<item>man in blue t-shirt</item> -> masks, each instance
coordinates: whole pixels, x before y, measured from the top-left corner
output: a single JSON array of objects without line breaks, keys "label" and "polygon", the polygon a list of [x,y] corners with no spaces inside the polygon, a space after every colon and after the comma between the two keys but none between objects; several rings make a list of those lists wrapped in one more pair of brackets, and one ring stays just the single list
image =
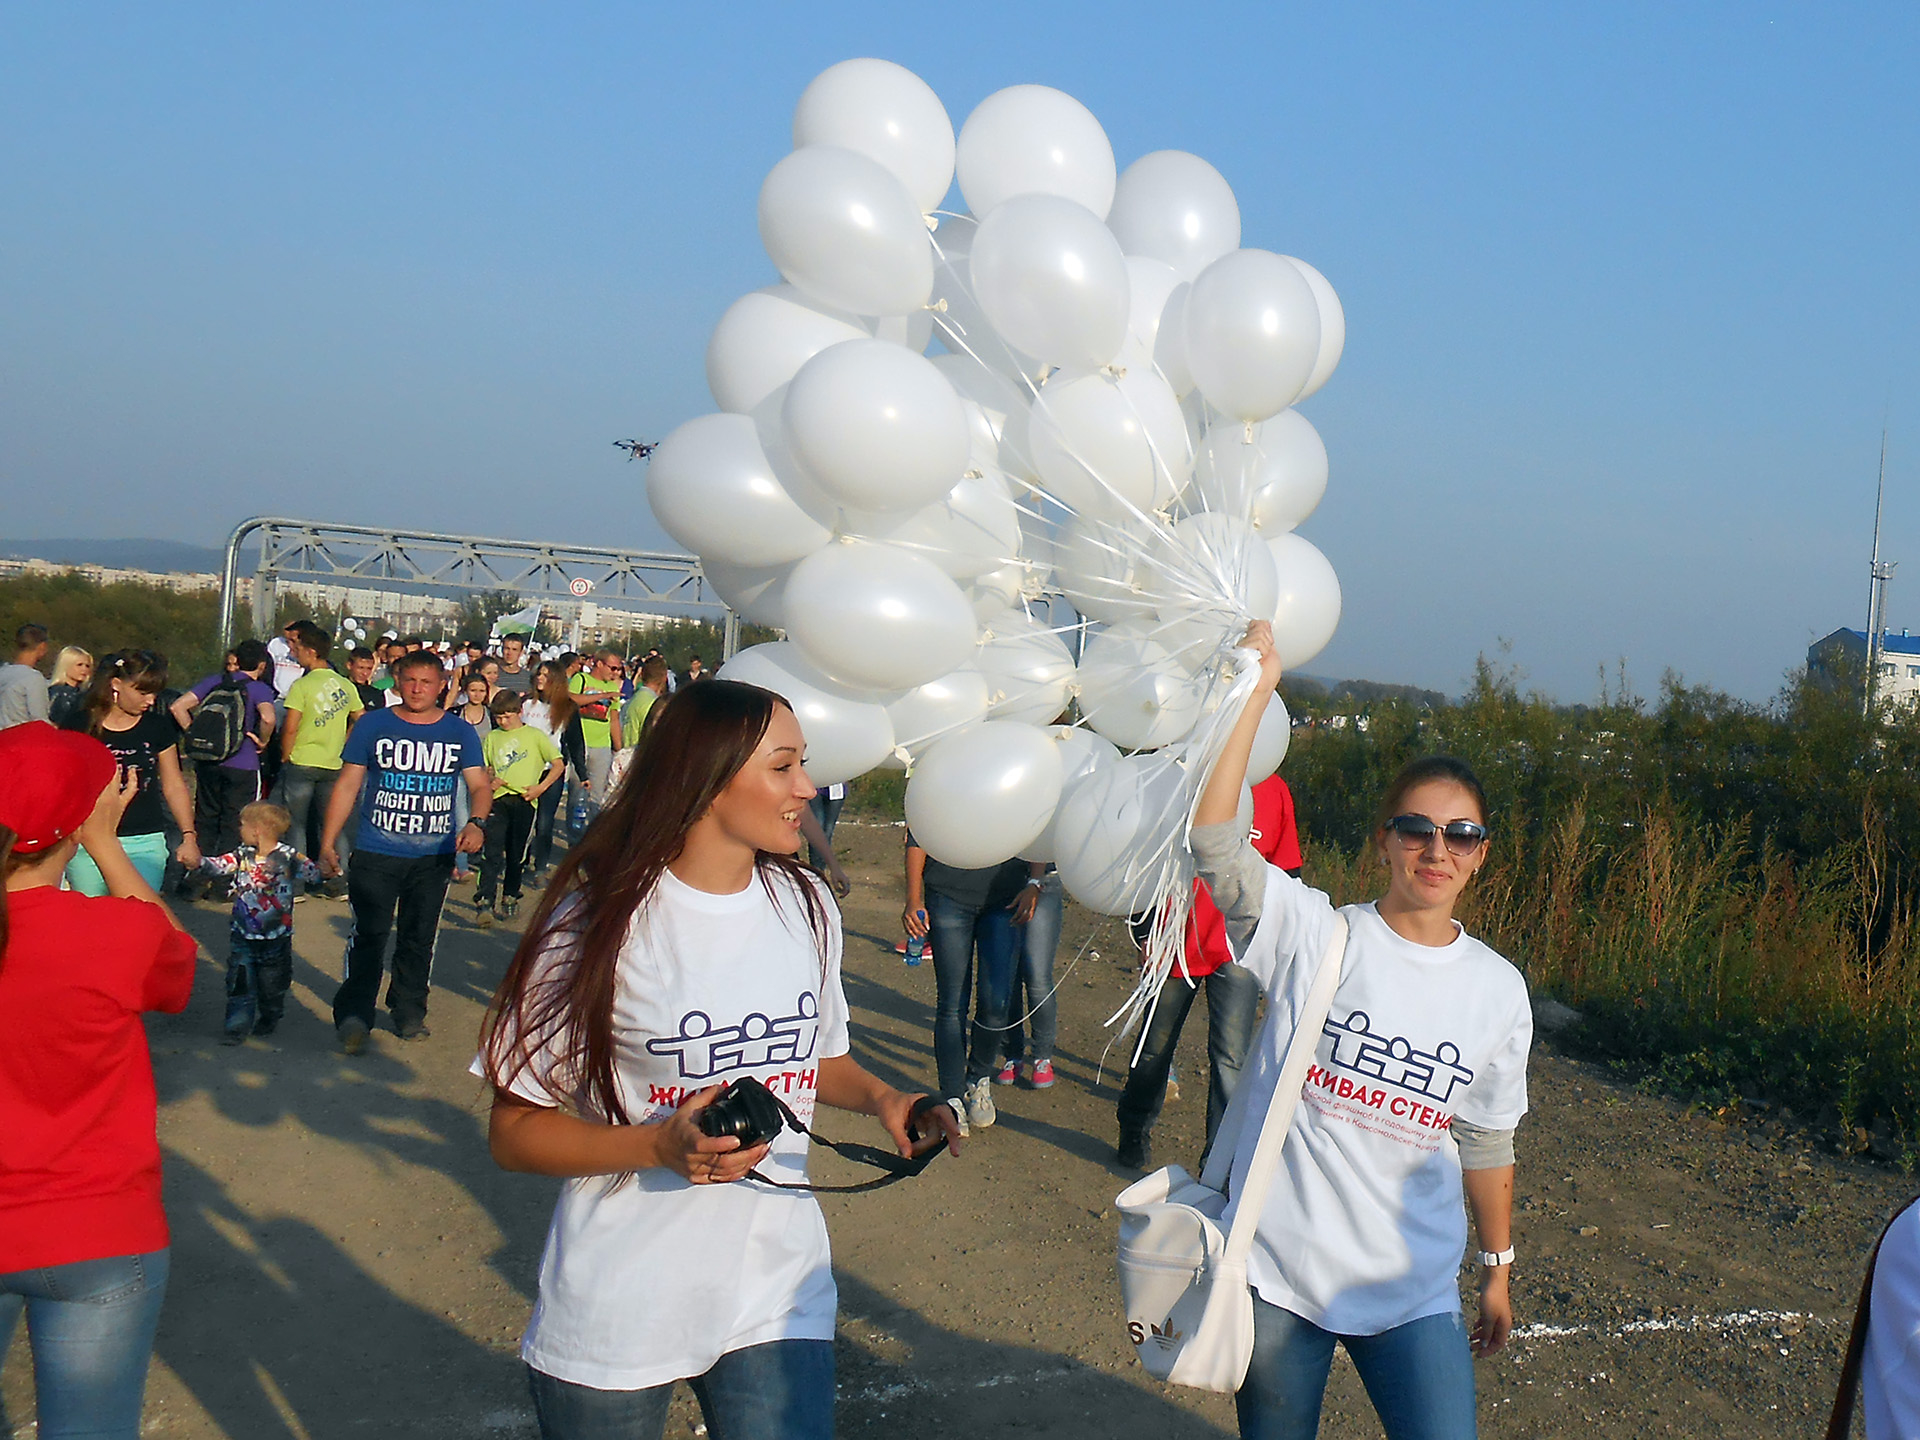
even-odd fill
[{"label": "man in blue t-shirt", "polygon": [[[347,1054],[361,1054],[372,1029],[389,932],[395,936],[387,1004],[397,1035],[408,1040],[426,1037],[427,996],[437,931],[457,851],[471,854],[481,850],[492,797],[481,742],[474,726],[438,707],[445,678],[436,655],[422,650],[402,656],[393,667],[400,705],[365,715],[349,732],[342,753],[342,766],[327,808],[320,859],[324,873],[339,875],[338,841],[357,806],[358,814],[346,879],[354,919],[346,955],[346,976],[332,1003],[336,1029]],[[473,817],[456,830],[454,812],[456,789],[466,785]]]}]

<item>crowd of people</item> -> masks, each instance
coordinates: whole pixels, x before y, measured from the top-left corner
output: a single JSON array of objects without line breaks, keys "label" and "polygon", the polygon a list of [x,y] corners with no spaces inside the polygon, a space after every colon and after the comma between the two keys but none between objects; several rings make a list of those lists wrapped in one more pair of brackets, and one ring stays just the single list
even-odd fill
[{"label": "crowd of people", "polygon": [[[353,922],[331,1016],[342,1051],[366,1051],[382,1007],[402,1042],[427,1036],[433,954],[450,894],[471,873],[473,923],[490,926],[539,891],[486,1020],[472,1068],[494,1091],[488,1144],[501,1167],[562,1178],[522,1354],[542,1436],[660,1435],[673,1385],[691,1384],[715,1435],[756,1439],[832,1433],[836,1300],[825,1224],[807,1175],[808,1140],[818,1105],[877,1117],[900,1156],[919,1161],[995,1122],[995,1085],[1055,1085],[1055,963],[1065,897],[1051,866],[1019,860],[975,871],[946,866],[906,836],[904,932],[933,952],[935,1089],[923,1095],[888,1086],[851,1057],[832,834],[843,797],[808,779],[801,723],[780,695],[615,651],[534,656],[521,636],[449,647],[397,636],[340,654],[325,629],[302,619],[177,692],[159,654],[58,652],[40,626],[22,627],[0,693],[0,1349],[24,1310],[33,1344],[41,1435],[133,1435],[169,1267],[152,1072],[139,1015],[185,1007],[195,950],[161,895],[212,896],[232,910],[222,1038],[237,1045],[286,1023],[295,907],[310,895],[346,900]],[[1374,838],[1381,896],[1339,909],[1304,882],[1291,796],[1278,776],[1256,785],[1250,827],[1240,805],[1254,733],[1280,671],[1264,625],[1245,638],[1266,675],[1199,797],[1190,837],[1199,871],[1179,969],[1165,982],[1117,1106],[1117,1162],[1146,1170],[1179,1036],[1198,994],[1208,1001],[1206,1148],[1232,1146],[1230,1195],[1239,1193],[1322,951],[1340,949],[1335,999],[1258,1219],[1246,1276],[1254,1305],[1253,1356],[1236,1399],[1243,1436],[1312,1437],[1335,1346],[1348,1350],[1390,1439],[1475,1435],[1473,1358],[1498,1352],[1510,1334],[1515,1129],[1526,1110],[1531,1011],[1521,974],[1452,918],[1494,839],[1484,791],[1461,761],[1437,756],[1407,766],[1385,793]],[[1859,1357],[1871,1438],[1915,1433],[1911,1225],[1881,1259]],[[1462,1316],[1456,1280],[1471,1226],[1480,1274],[1477,1316]],[[77,933],[101,959],[83,974],[67,962]],[[1144,952],[1161,915],[1134,920]]]}]

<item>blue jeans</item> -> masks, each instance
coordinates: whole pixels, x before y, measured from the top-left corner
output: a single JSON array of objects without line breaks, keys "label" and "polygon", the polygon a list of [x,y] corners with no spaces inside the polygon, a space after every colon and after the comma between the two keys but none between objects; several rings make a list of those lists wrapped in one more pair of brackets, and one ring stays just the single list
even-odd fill
[{"label": "blue jeans", "polygon": [[[1016,926],[1017,970],[1005,1013],[1010,1026],[1004,1033],[1001,1053],[1008,1062],[1052,1060],[1057,1035],[1057,998],[1054,993],[1053,967],[1063,920],[1063,888],[1057,873],[1045,876],[1032,919],[1024,926]],[[1026,1047],[1019,1020],[1024,1016],[1031,1025],[1031,1050]]]},{"label": "blue jeans", "polygon": [[[979,909],[934,890],[925,895],[936,982],[936,1004],[933,1040],[940,1093],[947,1098],[959,1098],[965,1086],[997,1070],[1015,967],[1015,932],[1010,911],[1004,908]],[[971,1047],[966,1044],[964,1017],[971,992],[976,992]],[[973,983],[976,945],[979,956],[978,986]]]},{"label": "blue jeans", "polygon": [[556,826],[561,805],[569,789],[569,784],[565,781],[554,784],[542,793],[538,801],[529,858],[530,869],[535,876],[542,875],[551,863]]},{"label": "blue jeans", "polygon": [[[688,1378],[714,1440],[829,1440],[833,1431],[835,1372],[832,1342],[820,1340],[781,1340],[723,1354],[704,1375]],[[529,1367],[529,1383],[542,1440],[647,1440],[664,1435],[673,1382],[634,1391],[601,1390],[561,1380]]]},{"label": "blue jeans", "polygon": [[292,949],[290,935],[271,938],[251,937],[234,930],[230,932],[224,1028],[228,1033],[244,1036],[255,1031],[257,1021],[259,1033],[271,1033],[283,1018],[291,980]]},{"label": "blue jeans", "polygon": [[1147,1134],[1159,1116],[1179,1036],[1199,987],[1207,991],[1209,1079],[1206,1144],[1209,1149],[1245,1062],[1255,1028],[1260,987],[1252,973],[1237,964],[1229,964],[1191,985],[1176,969],[1163,983],[1139,1058],[1132,1067],[1117,1106],[1121,1137]]},{"label": "blue jeans", "polygon": [[[823,786],[808,802],[814,817],[819,823],[830,847],[838,817],[845,802],[845,797],[829,798]],[[809,862],[817,867],[824,864],[824,857],[813,852],[809,844]]]},{"label": "blue jeans", "polygon": [[[317,861],[325,814],[341,771],[284,763],[281,768],[276,786],[276,800],[288,810],[292,823],[285,840],[300,853]],[[335,846],[343,871],[351,855],[351,836],[354,825],[344,826]]]},{"label": "blue jeans", "polygon": [[1345,1336],[1326,1331],[1255,1296],[1255,1348],[1245,1381],[1235,1397],[1242,1440],[1313,1440],[1317,1430],[1335,1342],[1345,1345],[1390,1440],[1474,1440],[1476,1431],[1473,1365],[1464,1320],[1458,1313],[1428,1316],[1373,1335]]},{"label": "blue jeans", "polygon": [[43,1440],[85,1436],[108,1440],[137,1440],[147,1373],[169,1273],[170,1251],[96,1259],[0,1275],[0,1358],[5,1356],[18,1315],[26,1312],[37,1396],[38,1436]]}]

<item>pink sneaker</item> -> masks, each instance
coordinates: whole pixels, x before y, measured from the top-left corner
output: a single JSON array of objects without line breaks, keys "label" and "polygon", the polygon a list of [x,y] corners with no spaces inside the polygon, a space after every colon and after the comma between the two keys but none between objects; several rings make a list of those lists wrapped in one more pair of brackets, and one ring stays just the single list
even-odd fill
[{"label": "pink sneaker", "polygon": [[1018,1078],[1018,1067],[1016,1062],[1009,1060],[1003,1064],[993,1077],[993,1083],[1002,1086],[1009,1086],[1015,1084]]},{"label": "pink sneaker", "polygon": [[1042,1060],[1035,1063],[1029,1068],[1028,1087],[1038,1090],[1052,1087],[1055,1082],[1054,1068],[1051,1060]]}]

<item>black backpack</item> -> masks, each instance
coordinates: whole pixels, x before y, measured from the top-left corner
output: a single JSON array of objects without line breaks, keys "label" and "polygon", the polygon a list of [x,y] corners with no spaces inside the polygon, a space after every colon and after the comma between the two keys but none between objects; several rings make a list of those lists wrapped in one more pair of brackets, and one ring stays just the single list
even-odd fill
[{"label": "black backpack", "polygon": [[249,706],[247,690],[250,677],[240,673],[215,687],[193,710],[181,747],[187,758],[198,762],[221,763],[238,754],[248,734],[247,717]]}]

